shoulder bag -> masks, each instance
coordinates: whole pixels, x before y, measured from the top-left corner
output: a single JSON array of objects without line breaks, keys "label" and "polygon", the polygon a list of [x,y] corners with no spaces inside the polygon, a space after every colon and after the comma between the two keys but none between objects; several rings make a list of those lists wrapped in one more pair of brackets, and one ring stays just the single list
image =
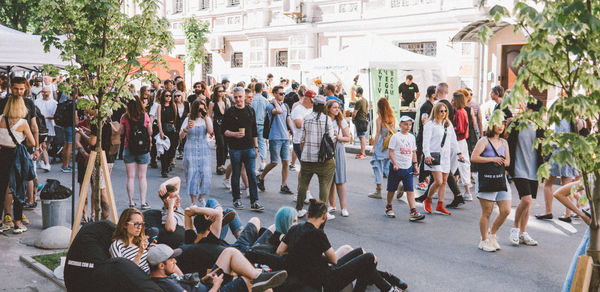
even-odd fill
[{"label": "shoulder bag", "polygon": [[[506,178],[505,165],[498,165],[492,162],[479,164],[478,180],[479,192],[492,192],[507,191],[506,182]],[[500,156],[489,139],[488,138],[488,142],[497,157],[501,157],[504,158],[504,156]]]},{"label": "shoulder bag", "polygon": [[[432,163],[429,165],[433,166],[440,165],[441,163],[441,153],[439,152],[431,152],[430,155],[433,159]],[[447,135],[447,126],[444,126],[444,134],[441,143],[440,151],[443,149]]]},{"label": "shoulder bag", "polygon": [[[318,162],[322,163],[331,159],[334,158],[335,154],[335,146],[329,134],[328,125],[328,123],[329,117],[325,116],[326,120],[325,129],[325,131],[322,137],[318,154]],[[321,117],[317,115],[317,122],[318,124],[318,119]]]}]

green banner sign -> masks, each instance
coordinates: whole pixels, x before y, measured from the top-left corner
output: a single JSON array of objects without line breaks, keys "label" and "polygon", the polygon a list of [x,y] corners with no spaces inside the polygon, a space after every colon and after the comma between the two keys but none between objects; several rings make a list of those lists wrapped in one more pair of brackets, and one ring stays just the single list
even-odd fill
[{"label": "green banner sign", "polygon": [[393,69],[382,69],[374,68],[370,69],[371,79],[371,93],[374,112],[374,118],[376,115],[377,107],[376,109],[377,102],[381,97],[387,98],[397,119],[400,117],[400,103],[398,89],[398,77],[397,70]]}]

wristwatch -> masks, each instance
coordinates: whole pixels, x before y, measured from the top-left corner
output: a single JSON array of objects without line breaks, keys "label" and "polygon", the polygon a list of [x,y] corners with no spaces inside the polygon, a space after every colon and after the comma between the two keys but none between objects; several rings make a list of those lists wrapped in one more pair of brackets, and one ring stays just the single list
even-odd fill
[{"label": "wristwatch", "polygon": [[33,146],[32,148],[32,152],[33,152],[37,151],[37,147]]}]

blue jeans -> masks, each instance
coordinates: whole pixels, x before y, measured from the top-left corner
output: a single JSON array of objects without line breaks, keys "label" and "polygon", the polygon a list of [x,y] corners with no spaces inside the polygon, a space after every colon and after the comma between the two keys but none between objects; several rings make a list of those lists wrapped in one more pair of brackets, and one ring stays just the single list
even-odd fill
[{"label": "blue jeans", "polygon": [[257,138],[259,153],[261,160],[266,160],[266,145],[265,140],[263,137],[263,133],[264,127],[263,125],[257,124]]},{"label": "blue jeans", "polygon": [[[221,240],[225,240],[228,230],[231,229],[234,235],[243,228],[243,225],[240,218],[238,214],[237,213],[234,219],[231,223],[230,223],[222,227],[220,236],[219,236]],[[206,206],[207,208],[211,208],[213,209],[221,205],[220,204],[216,199],[208,199],[206,202]],[[231,208],[225,208],[223,212],[226,214],[235,211]]]},{"label": "blue jeans", "polygon": [[240,184],[241,168],[243,162],[248,176],[250,192],[250,197],[251,203],[258,201],[258,197],[257,184],[255,172],[256,154],[254,148],[240,150],[236,150],[229,148],[230,157],[232,168],[232,174],[231,181],[233,201],[240,200]]},{"label": "blue jeans", "polygon": [[380,159],[382,160],[377,159],[376,160],[374,156],[373,157],[370,162],[375,178],[375,183],[378,184],[382,184],[383,182],[383,177],[384,173],[387,177],[389,169],[390,159]]}]

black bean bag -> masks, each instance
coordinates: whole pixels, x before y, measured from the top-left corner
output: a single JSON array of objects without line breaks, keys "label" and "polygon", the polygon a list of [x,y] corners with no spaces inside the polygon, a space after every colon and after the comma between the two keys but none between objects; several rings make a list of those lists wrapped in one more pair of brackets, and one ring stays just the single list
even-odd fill
[{"label": "black bean bag", "polygon": [[185,229],[181,226],[178,225],[175,230],[174,232],[169,232],[162,226],[159,227],[159,233],[157,242],[160,243],[165,244],[169,246],[173,249],[177,248],[184,243],[185,233]]},{"label": "black bean bag", "polygon": [[160,228],[162,225],[162,214],[161,210],[153,209],[149,210],[147,210],[143,212],[144,220],[146,227],[155,227]]},{"label": "black bean bag", "polygon": [[[110,259],[109,248],[112,241],[112,235],[115,228],[115,224],[109,221],[104,220],[102,221],[85,224],[80,230],[73,241],[67,254],[67,263],[64,270],[65,285],[68,291],[144,291],[161,291],[159,287],[151,281],[149,277],[134,263],[125,259]],[[118,285],[123,285],[123,288],[112,285],[114,283]]]}]

